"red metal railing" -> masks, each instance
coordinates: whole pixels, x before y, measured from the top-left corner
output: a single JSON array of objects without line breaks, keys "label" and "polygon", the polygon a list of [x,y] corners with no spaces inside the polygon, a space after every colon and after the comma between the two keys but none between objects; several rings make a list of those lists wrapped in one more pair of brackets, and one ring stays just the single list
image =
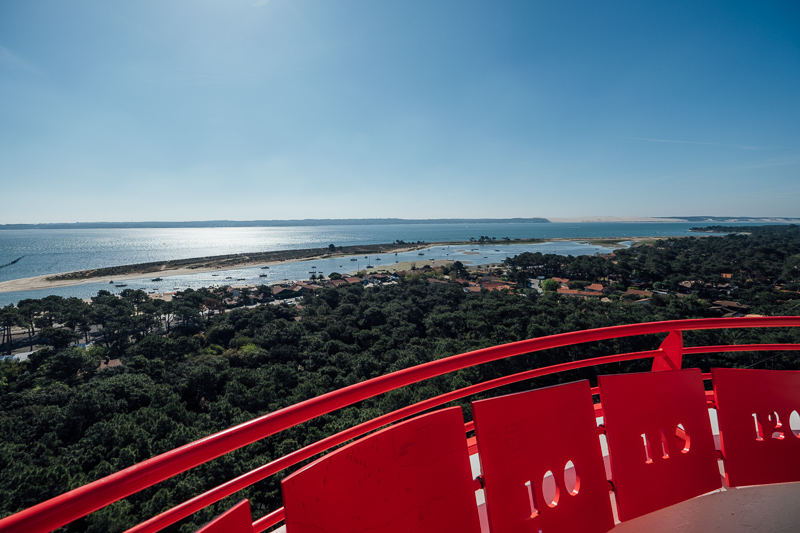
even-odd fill
[{"label": "red metal railing", "polygon": [[[644,358],[654,358],[655,365],[679,366],[681,355],[714,352],[800,350],[800,344],[774,344],[682,347],[682,331],[715,329],[800,326],[800,317],[753,317],[747,318],[695,319],[627,325],[573,332],[526,340],[456,355],[402,370],[334,391],[263,416],[183,446],[51,499],[0,521],[0,532],[47,532],[62,526],[117,501],[227,453],[314,418],[392,390],[472,366],[532,352],[585,343],[632,336],[676,332],[658,350],[606,356],[535,369],[462,388],[379,417],[322,440],[243,475],[177,506],[131,529],[128,533],[140,533],[157,531],[235,492],[318,453],[384,425],[457,399],[522,380],[585,367]],[[281,508],[254,522],[254,531],[259,532],[283,520]]]}]

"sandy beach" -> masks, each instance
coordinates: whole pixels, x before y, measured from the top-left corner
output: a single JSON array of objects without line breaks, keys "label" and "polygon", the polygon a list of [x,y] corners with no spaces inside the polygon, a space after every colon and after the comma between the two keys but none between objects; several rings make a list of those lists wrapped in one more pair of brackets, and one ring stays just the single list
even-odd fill
[{"label": "sandy beach", "polygon": [[[130,280],[150,279],[155,274],[166,276],[172,276],[187,275],[220,270],[219,268],[182,268],[171,270],[165,270],[155,271],[145,275],[141,273],[94,277],[83,279],[70,279],[52,280],[52,275],[38,276],[0,282],[0,292],[9,292],[33,290],[71,286],[90,283],[99,283],[122,282]],[[389,272],[411,270],[413,266],[420,267],[424,265],[428,265],[434,268],[450,264],[453,260],[429,260],[398,263],[394,263],[390,266],[370,269],[361,269],[367,272],[379,272],[384,271]],[[255,263],[241,264],[225,268],[273,266],[279,262],[271,262],[269,263]],[[291,262],[308,261],[308,259],[298,259]]]},{"label": "sandy beach", "polygon": [[[333,253],[326,249],[284,250],[259,254],[242,254],[234,256],[223,256],[186,259],[173,262],[163,262],[139,265],[125,265],[108,268],[73,272],[49,274],[0,282],[0,293],[56,288],[92,283],[114,283],[132,280],[146,280],[154,277],[187,275],[246,267],[265,267],[289,262],[310,261],[323,258],[340,257],[364,253],[384,253],[389,251],[404,252],[429,246],[440,243],[425,243],[424,245],[402,244],[383,244],[340,247]],[[276,260],[258,260],[267,257],[275,257]],[[113,269],[114,273],[104,273]],[[172,266],[176,262],[181,266]]]},{"label": "sandy beach", "polygon": [[[131,280],[146,280],[154,277],[187,275],[246,267],[257,267],[270,266],[283,263],[305,261],[339,256],[343,257],[365,253],[378,253],[390,251],[409,251],[433,246],[448,245],[473,245],[477,243],[459,241],[399,245],[395,244],[343,247],[337,249],[336,253],[327,253],[327,249],[291,250],[261,254],[254,254],[187,259],[174,262],[166,262],[138,265],[125,265],[109,268],[75,272],[43,275],[0,282],[0,293],[56,288],[92,283],[116,283]],[[426,264],[435,267],[451,263],[449,260],[419,260],[370,269],[369,272],[384,271],[409,270],[415,265],[419,268]],[[603,246],[610,246],[613,241],[641,241],[647,238],[633,238],[574,239],[554,238],[546,241],[602,242]],[[512,241],[509,243],[497,242],[491,245],[517,244],[528,241]],[[274,256],[281,259],[270,261],[260,259]]]},{"label": "sandy beach", "polygon": [[[216,268],[208,267],[206,268],[180,268],[172,270],[162,270],[145,273],[125,274],[110,276],[103,276],[80,279],[66,279],[52,280],[53,274],[0,282],[0,292],[7,292],[24,291],[72,286],[90,283],[105,283],[152,278],[154,274],[169,276],[187,275],[220,270]],[[237,266],[267,266],[275,263],[258,264],[236,265]]]}]

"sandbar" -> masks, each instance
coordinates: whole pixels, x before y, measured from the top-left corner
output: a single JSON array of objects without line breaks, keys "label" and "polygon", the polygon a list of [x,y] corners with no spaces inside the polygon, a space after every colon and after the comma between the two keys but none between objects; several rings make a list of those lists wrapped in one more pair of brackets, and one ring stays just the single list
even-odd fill
[{"label": "sandbar", "polygon": [[0,282],[0,292],[12,292],[56,288],[92,283],[108,283],[151,278],[155,276],[177,276],[247,267],[269,266],[281,263],[303,261],[352,255],[410,251],[435,245],[440,243],[391,243],[389,244],[361,245],[336,247],[334,251],[326,248],[287,250],[196,258],[109,267],[63,273],[55,273]]},{"label": "sandbar", "polygon": [[[336,247],[335,251],[326,248],[291,250],[195,258],[102,268],[72,272],[51,274],[22,278],[0,282],[0,293],[37,290],[79,285],[89,283],[104,283],[143,279],[159,276],[173,276],[186,275],[245,267],[269,266],[281,263],[365,254],[408,251],[443,245],[461,245],[468,246],[486,244],[497,246],[535,242],[570,241],[591,243],[596,242],[613,248],[613,242],[630,241],[644,241],[652,238],[636,237],[617,238],[570,238],[524,239],[486,243],[465,241],[441,242],[398,243]],[[446,260],[419,260],[389,267],[370,269],[370,271],[385,270],[409,270],[414,263],[418,266],[448,264]]]},{"label": "sandbar", "polygon": [[[148,273],[137,273],[108,276],[102,276],[79,279],[52,279],[54,274],[23,278],[0,282],[0,293],[5,292],[25,291],[73,286],[90,283],[108,283],[151,278],[153,274],[161,274],[169,276],[174,276],[194,274],[218,270],[218,268],[207,267],[203,268],[183,268],[155,271]],[[260,266],[258,265],[246,265],[250,266]]]}]

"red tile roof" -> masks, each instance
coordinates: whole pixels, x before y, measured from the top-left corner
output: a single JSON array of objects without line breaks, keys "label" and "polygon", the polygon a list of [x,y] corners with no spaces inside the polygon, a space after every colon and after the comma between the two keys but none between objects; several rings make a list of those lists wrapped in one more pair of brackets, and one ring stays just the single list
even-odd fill
[{"label": "red tile roof", "polygon": [[653,292],[649,291],[633,289],[629,289],[623,294],[630,295],[634,295],[647,297],[651,297],[653,294]]},{"label": "red tile roof", "polygon": [[577,296],[586,298],[593,297],[601,297],[602,293],[597,292],[593,291],[585,291],[574,289],[568,289],[562,287],[557,290],[558,294],[573,296]]}]

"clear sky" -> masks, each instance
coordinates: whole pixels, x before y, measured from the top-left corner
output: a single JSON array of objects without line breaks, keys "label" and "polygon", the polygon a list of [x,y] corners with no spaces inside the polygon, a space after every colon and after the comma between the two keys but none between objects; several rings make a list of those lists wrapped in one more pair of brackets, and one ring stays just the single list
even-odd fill
[{"label": "clear sky", "polygon": [[735,215],[800,217],[800,2],[788,1],[643,1],[303,0],[72,0],[5,0],[0,3],[0,223],[398,217],[403,218]]}]

